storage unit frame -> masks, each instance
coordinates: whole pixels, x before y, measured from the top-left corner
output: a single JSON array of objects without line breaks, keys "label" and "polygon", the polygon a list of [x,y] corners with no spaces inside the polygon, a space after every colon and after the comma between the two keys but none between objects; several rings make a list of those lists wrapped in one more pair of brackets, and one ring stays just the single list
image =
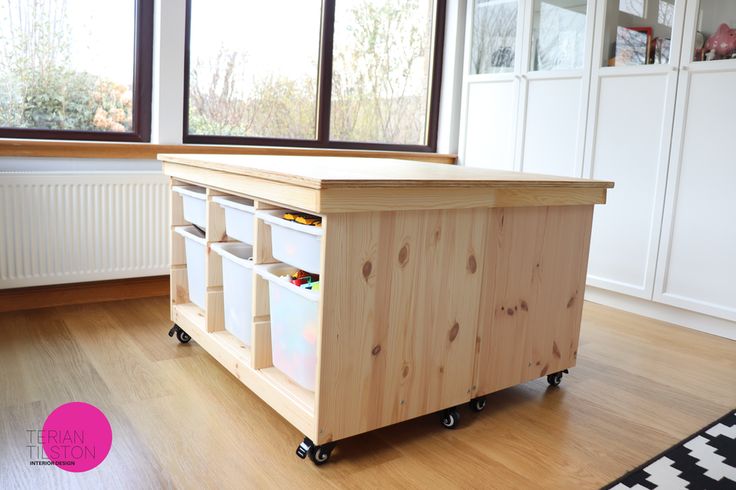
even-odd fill
[{"label": "storage unit frame", "polygon": [[[204,312],[188,301],[183,239],[172,228],[184,225],[180,197],[171,193],[171,318],[238,379],[317,445],[331,444],[341,439],[468,402],[498,390],[543,376],[557,374],[575,365],[582,307],[593,206],[604,203],[609,182],[559,178],[393,160],[334,158],[159,155],[172,185],[193,184],[207,188],[206,306]],[[304,390],[272,366],[267,282],[254,273],[252,345],[248,348],[224,329],[221,259],[208,245],[227,240],[223,211],[212,197],[227,194],[252,198],[256,210],[285,208],[323,216],[316,391]],[[255,219],[254,263],[272,264],[270,228],[259,218]]]}]

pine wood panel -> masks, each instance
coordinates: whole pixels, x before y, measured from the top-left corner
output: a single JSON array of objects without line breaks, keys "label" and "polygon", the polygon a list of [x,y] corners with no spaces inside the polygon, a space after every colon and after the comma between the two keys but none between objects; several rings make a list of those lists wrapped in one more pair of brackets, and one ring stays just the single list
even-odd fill
[{"label": "pine wood panel", "polygon": [[318,213],[319,205],[319,191],[256,178],[178,164],[164,161],[163,168],[165,174],[187,182],[234,194],[283,203],[283,205],[300,209],[314,213]]},{"label": "pine wood panel", "polygon": [[409,209],[468,209],[480,207],[505,207],[602,204],[606,202],[607,192],[606,188],[555,188],[547,187],[515,189],[458,188],[452,189],[434,187],[396,189],[392,188],[350,188],[321,190],[319,208],[321,213],[340,212],[352,212],[382,210]]},{"label": "pine wood panel", "polygon": [[[252,367],[256,369],[267,368],[273,366],[270,321],[269,285],[267,281],[254,272],[253,277],[253,324],[252,337],[253,352]],[[254,264],[268,264],[278,262],[272,255],[271,228],[263,220],[256,218],[254,222]],[[273,209],[278,208],[271,204],[260,201],[254,201],[255,210]]]},{"label": "pine wood panel", "polygon": [[475,187],[486,188],[521,189],[531,187],[571,188],[613,188],[613,182],[587,179],[445,165],[435,165],[403,160],[338,157],[330,158],[314,156],[294,156],[287,158],[270,155],[207,155],[161,154],[157,157],[163,161],[192,167],[225,172],[241,176],[263,179],[305,188],[320,190],[335,188],[382,188],[389,187],[405,189],[415,187]]},{"label": "pine wood panel", "polygon": [[181,195],[173,191],[172,187],[183,183],[175,179],[170,179],[169,190],[170,214],[170,289],[171,317],[173,318],[175,305],[189,302],[185,246],[184,238],[175,231],[175,227],[188,224],[184,218],[183,207],[183,199]]},{"label": "pine wood panel", "polygon": [[607,185],[611,183],[597,182],[597,186],[579,186],[576,181],[571,188],[565,183],[558,187],[519,180],[514,182],[503,180],[489,182],[489,187],[483,187],[481,182],[478,187],[438,187],[428,184],[417,187],[399,188],[391,186],[385,188],[365,186],[361,187],[331,188],[321,190],[242,175],[164,161],[164,172],[178,179],[226,192],[274,203],[280,203],[280,207],[286,207],[317,214],[404,209],[465,209],[479,207],[497,207],[602,204],[606,202]]},{"label": "pine wood panel", "polygon": [[483,293],[479,318],[479,342],[477,394],[485,394],[574,366],[577,353],[580,319],[593,211],[592,206],[555,207],[493,209],[490,214],[486,242]]},{"label": "pine wood panel", "polygon": [[321,370],[319,374],[318,424],[320,441],[338,439],[459,404],[468,400],[472,382],[478,308],[483,261],[482,252],[488,210],[477,209],[421,212],[413,211],[329,215],[326,220],[323,255],[330,258],[324,263],[321,280],[322,304]]},{"label": "pine wood panel", "polygon": [[455,164],[458,156],[451,154],[420,152],[353,150],[345,150],[331,149],[246,146],[196,145],[189,144],[181,145],[165,145],[145,143],[120,143],[22,140],[16,139],[0,140],[0,156],[84,158],[115,159],[150,159],[155,160],[160,153],[213,154],[264,155],[299,155],[336,156],[366,158],[392,158],[450,164]]},{"label": "pine wood panel", "polygon": [[206,189],[206,199],[205,203],[206,219],[205,273],[206,289],[205,299],[206,327],[208,332],[224,330],[224,300],[222,266],[222,257],[217,253],[213,251],[210,245],[214,243],[228,241],[225,224],[225,211],[220,205],[213,201],[213,197],[224,194],[212,189]]}]

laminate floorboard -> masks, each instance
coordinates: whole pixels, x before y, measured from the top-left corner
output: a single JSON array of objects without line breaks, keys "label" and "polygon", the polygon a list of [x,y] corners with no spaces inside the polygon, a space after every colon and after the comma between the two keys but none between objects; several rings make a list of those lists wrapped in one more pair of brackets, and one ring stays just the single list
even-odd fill
[{"label": "laminate floorboard", "polygon": [[[682,328],[591,303],[585,304],[578,364],[555,390],[542,379],[489,395],[486,411],[477,414],[462,408],[460,428],[450,431],[440,427],[438,416],[427,416],[342,441],[334,452],[332,462],[320,468],[293,455],[302,435],[233,377],[194,342],[183,346],[166,335],[170,324],[168,298],[151,298],[0,313],[0,488],[132,488],[228,489],[233,488],[546,488],[598,488],[736,407],[736,342]],[[51,409],[70,400],[93,403],[107,415],[113,428],[113,448],[100,467],[80,475],[49,466],[29,466],[26,429],[39,429]]]}]

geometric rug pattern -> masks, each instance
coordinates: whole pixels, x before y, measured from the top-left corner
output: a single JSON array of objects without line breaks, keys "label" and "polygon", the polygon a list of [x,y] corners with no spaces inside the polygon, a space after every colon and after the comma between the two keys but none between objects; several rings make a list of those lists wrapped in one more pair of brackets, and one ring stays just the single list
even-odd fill
[{"label": "geometric rug pattern", "polygon": [[604,488],[608,490],[645,490],[649,489],[672,490],[736,490],[736,411],[732,411],[720,419],[655,457]]}]

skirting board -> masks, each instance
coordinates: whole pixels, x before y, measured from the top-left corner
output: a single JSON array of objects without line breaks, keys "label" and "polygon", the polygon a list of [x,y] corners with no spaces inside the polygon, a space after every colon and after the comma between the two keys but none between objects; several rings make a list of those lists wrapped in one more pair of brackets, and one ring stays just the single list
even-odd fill
[{"label": "skirting board", "polygon": [[736,340],[736,323],[726,320],[679,308],[618,293],[595,287],[587,286],[585,294],[585,300],[623,310],[640,315],[718,336],[732,340]]},{"label": "skirting board", "polygon": [[14,311],[76,304],[80,304],[169,295],[169,275],[161,276],[146,277],[54,285],[0,290],[0,312]]}]

